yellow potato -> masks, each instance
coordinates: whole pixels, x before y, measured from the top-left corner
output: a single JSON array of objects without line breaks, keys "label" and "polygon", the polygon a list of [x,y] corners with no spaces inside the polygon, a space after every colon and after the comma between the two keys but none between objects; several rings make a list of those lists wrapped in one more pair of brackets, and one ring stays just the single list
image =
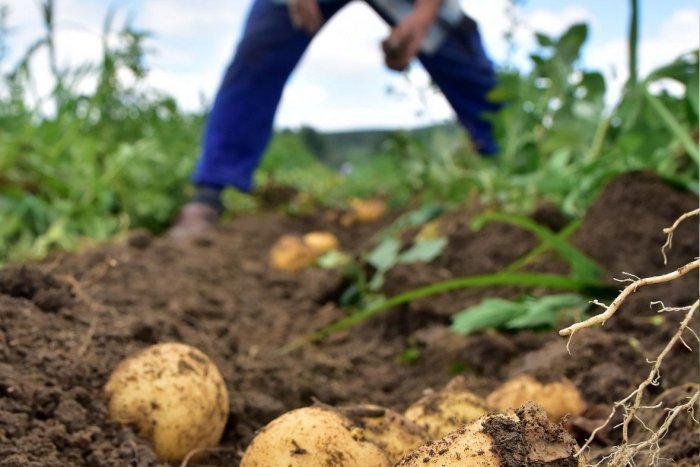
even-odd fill
[{"label": "yellow potato", "polygon": [[466,466],[473,467],[501,467],[501,457],[493,449],[493,438],[483,430],[482,424],[488,416],[490,420],[510,422],[517,421],[517,417],[513,415],[495,414],[477,419],[437,440],[432,440],[408,454],[396,464],[396,467],[421,467],[425,466],[458,467]]},{"label": "yellow potato", "polygon": [[422,467],[429,466],[452,467],[499,467],[503,465],[577,465],[583,467],[585,463],[584,457],[575,458],[578,447],[573,439],[560,425],[550,422],[545,412],[535,404],[529,403],[513,412],[506,414],[490,414],[473,421],[439,440],[430,441],[405,456],[395,467]]},{"label": "yellow potato", "polygon": [[489,409],[485,401],[477,395],[465,390],[444,390],[423,397],[404,411],[407,418],[425,429],[431,439],[440,438],[469,422],[487,413]]},{"label": "yellow potato", "polygon": [[270,266],[275,269],[294,272],[304,268],[312,264],[318,258],[318,252],[309,246],[305,244],[301,237],[294,235],[283,235],[272,247],[269,254],[270,262]]},{"label": "yellow potato", "polygon": [[403,455],[427,441],[428,437],[424,429],[393,410],[370,404],[365,404],[356,406],[339,408],[339,411],[353,422],[356,426],[360,427],[365,438],[380,447],[392,463],[397,462]]},{"label": "yellow potato", "polygon": [[352,199],[349,203],[349,212],[345,213],[340,219],[341,224],[345,226],[349,226],[360,223],[369,223],[374,222],[386,214],[387,208],[386,203],[379,199]]},{"label": "yellow potato", "polygon": [[259,432],[248,447],[239,467],[325,467],[329,466],[356,467],[387,467],[392,464],[378,446],[364,439],[361,430],[348,419],[336,411],[322,407],[307,407],[288,412],[272,421]]},{"label": "yellow potato", "polygon": [[164,460],[180,460],[193,450],[207,448],[217,445],[223,432],[229,409],[228,393],[220,372],[207,356],[195,348],[184,344],[174,343],[164,343],[151,346],[121,362],[111,375],[105,387],[109,402],[109,415],[111,419],[124,424],[134,424],[141,435],[150,441],[158,457]]},{"label": "yellow potato", "polygon": [[572,382],[565,378],[559,381],[543,384],[528,375],[520,375],[504,383],[487,396],[487,403],[495,409],[501,411],[506,411],[520,406],[528,401],[532,401],[542,406],[552,421],[559,422],[565,415],[572,416],[580,415],[586,409],[586,404],[578,390]]},{"label": "yellow potato", "polygon": [[339,242],[336,236],[329,232],[321,231],[308,232],[303,237],[303,243],[320,255],[339,248]]}]

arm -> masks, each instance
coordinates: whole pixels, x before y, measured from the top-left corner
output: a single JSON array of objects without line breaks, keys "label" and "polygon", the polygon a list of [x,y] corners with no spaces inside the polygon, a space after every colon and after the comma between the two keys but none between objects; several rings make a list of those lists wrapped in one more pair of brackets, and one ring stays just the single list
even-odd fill
[{"label": "arm", "polygon": [[385,55],[385,61],[388,67],[395,70],[400,71],[406,68],[411,59],[417,55],[420,50],[423,41],[439,12],[444,0],[416,0],[413,11],[396,26],[392,31],[390,35],[382,44]]}]

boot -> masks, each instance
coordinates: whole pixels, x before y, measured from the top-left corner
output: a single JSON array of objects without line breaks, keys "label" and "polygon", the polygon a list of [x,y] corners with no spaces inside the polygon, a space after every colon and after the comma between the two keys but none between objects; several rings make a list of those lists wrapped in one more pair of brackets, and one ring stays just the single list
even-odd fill
[{"label": "boot", "polygon": [[193,201],[184,205],[181,209],[175,221],[168,231],[166,235],[170,238],[179,242],[184,242],[198,238],[213,230],[216,225],[218,219],[219,213],[216,209],[208,204],[201,202]]}]

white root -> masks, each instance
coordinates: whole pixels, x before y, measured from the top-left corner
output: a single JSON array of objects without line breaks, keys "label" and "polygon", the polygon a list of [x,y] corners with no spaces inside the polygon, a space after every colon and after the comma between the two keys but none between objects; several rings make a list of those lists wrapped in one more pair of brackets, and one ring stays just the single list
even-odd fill
[{"label": "white root", "polygon": [[[686,316],[680,321],[678,329],[655,359],[648,362],[653,364],[647,378],[639,384],[635,390],[624,398],[614,403],[611,412],[603,424],[592,431],[588,439],[579,451],[577,456],[587,449],[599,431],[608,426],[619,409],[624,415],[622,423],[616,427],[622,429],[622,442],[597,464],[605,463],[609,466],[617,467],[635,465],[635,456],[643,452],[649,452],[651,465],[655,465],[660,458],[660,442],[667,434],[673,422],[680,414],[687,412],[695,421],[693,409],[700,400],[700,386],[696,386],[694,391],[685,401],[666,409],[667,414],[664,421],[656,428],[648,427],[638,416],[640,409],[661,409],[661,403],[648,408],[642,404],[646,390],[651,386],[660,385],[660,371],[662,364],[669,353],[676,345],[682,345],[693,351],[682,337],[686,330],[700,343],[700,338],[690,325],[700,305],[700,298],[690,306],[684,307],[667,307],[661,301],[652,302],[652,306],[660,306],[659,312],[684,312]],[[612,317],[628,297],[640,287],[673,281],[700,267],[700,258],[695,260],[669,273],[657,276],[642,278],[626,273],[627,278],[618,281],[628,283],[609,306],[595,300],[591,303],[604,308],[603,312],[559,331],[560,336],[569,336],[569,343],[574,334],[580,330],[598,325],[604,325],[606,321]],[[699,209],[681,215],[672,226],[662,230],[669,236],[661,250],[666,265],[666,249],[671,247],[673,234],[677,227],[687,218],[700,214]],[[636,420],[649,434],[648,438],[636,443],[631,443],[629,434],[631,424]]]}]

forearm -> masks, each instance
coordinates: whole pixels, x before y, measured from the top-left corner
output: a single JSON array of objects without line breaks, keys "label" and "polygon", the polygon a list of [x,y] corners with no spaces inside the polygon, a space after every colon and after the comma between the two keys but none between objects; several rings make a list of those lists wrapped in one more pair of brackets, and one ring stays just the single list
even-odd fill
[{"label": "forearm", "polygon": [[414,6],[414,12],[424,18],[431,21],[436,18],[443,4],[444,0],[416,0]]}]

